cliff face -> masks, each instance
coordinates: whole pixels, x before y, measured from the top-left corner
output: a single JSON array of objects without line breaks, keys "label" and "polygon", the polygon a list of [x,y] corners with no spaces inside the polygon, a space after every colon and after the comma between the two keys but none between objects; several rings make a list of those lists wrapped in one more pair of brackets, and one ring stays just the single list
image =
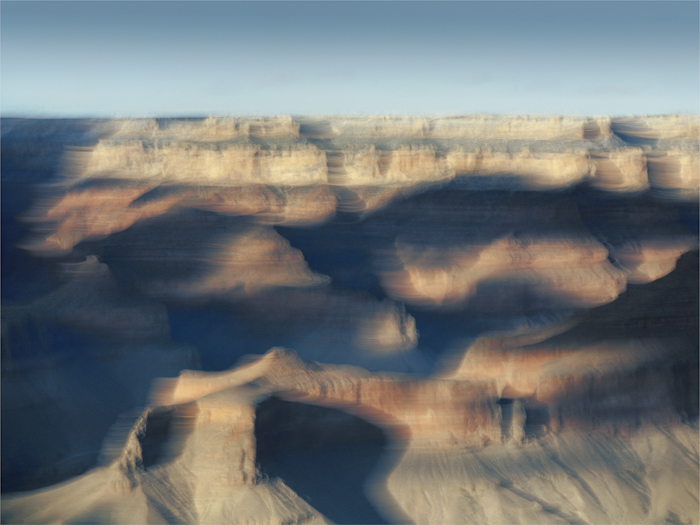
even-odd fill
[{"label": "cliff face", "polygon": [[[119,448],[113,446],[113,461],[61,487],[3,499],[3,519],[20,522],[52,521],[77,515],[94,518],[98,510],[103,521],[163,519],[202,523],[240,522],[319,522],[324,518],[278,479],[268,480],[257,459],[257,437],[267,450],[332,446],[342,442],[378,439],[375,434],[341,415],[323,419],[309,410],[292,412],[291,432],[281,406],[264,427],[286,431],[278,437],[256,433],[256,417],[267,416],[254,408],[273,393],[279,398],[341,409],[381,428],[391,443],[394,459],[376,470],[365,491],[384,519],[436,523],[456,519],[468,523],[497,523],[505,520],[560,522],[578,517],[588,520],[612,519],[619,522],[693,518],[697,500],[697,431],[668,416],[672,399],[657,394],[669,378],[658,372],[640,372],[638,354],[622,366],[616,364],[617,376],[591,377],[589,361],[556,368],[563,381],[552,383],[550,373],[540,378],[536,400],[547,402],[554,391],[562,409],[555,418],[546,412],[547,406],[526,400],[524,418],[519,400],[510,411],[498,410],[496,381],[433,378],[420,381],[407,377],[368,372],[354,367],[323,365],[302,360],[292,352],[275,348],[257,360],[224,373],[183,372],[177,379],[161,382],[154,392],[155,408],[149,409],[138,419]],[[525,397],[530,393],[503,371],[492,374],[506,383],[507,395]],[[544,351],[520,359],[519,373],[542,367]],[[685,490],[669,493],[663,475],[670,461],[676,466],[673,482]],[[314,444],[294,440],[302,424]],[[472,360],[471,367],[488,375],[489,368]],[[70,508],[56,501],[92,501]],[[124,505],[132,499],[138,500],[125,515]],[[608,356],[608,364],[620,362],[620,356]],[[322,466],[308,463],[305,468],[318,469],[321,476]],[[637,424],[620,423],[630,417]],[[581,388],[588,394],[582,403]],[[282,436],[285,444],[273,445]]]},{"label": "cliff face", "polygon": [[[166,213],[174,207],[203,208],[235,215],[262,215],[268,224],[317,224],[327,220],[337,208],[338,198],[371,187],[383,193],[385,198],[365,200],[362,211],[372,211],[387,204],[387,199],[431,185],[450,181],[474,189],[561,189],[583,184],[607,194],[634,194],[651,188],[669,198],[694,201],[698,190],[697,121],[688,116],[624,119],[485,117],[453,118],[362,118],[295,120],[288,117],[268,120],[234,119],[159,122],[143,120],[94,123],[91,137],[102,136],[96,144],[72,149],[65,157],[62,184],[54,188],[58,195],[49,197],[31,212],[29,219],[39,222],[57,221],[59,225],[52,233],[33,240],[28,246],[39,253],[69,251],[77,242],[124,230],[138,221]],[[20,133],[23,122],[13,122],[7,134]],[[281,189],[282,195],[268,190],[272,187]]]},{"label": "cliff face", "polygon": [[[47,121],[3,120],[2,139],[2,343],[2,521],[11,522],[321,523],[325,522],[620,523],[698,522],[698,118],[682,115],[630,118],[491,116],[435,117],[303,117]],[[342,482],[350,495],[335,496],[330,488]]]}]

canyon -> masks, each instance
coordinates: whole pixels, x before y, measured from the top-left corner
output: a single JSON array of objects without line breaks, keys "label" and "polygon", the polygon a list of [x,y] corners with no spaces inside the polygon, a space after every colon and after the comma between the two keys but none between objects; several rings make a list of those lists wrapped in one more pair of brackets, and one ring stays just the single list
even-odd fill
[{"label": "canyon", "polygon": [[473,116],[298,116],[141,119],[2,119],[2,523],[697,523],[699,519],[698,350],[698,193],[700,189],[700,120],[697,116],[599,117],[477,115]]}]

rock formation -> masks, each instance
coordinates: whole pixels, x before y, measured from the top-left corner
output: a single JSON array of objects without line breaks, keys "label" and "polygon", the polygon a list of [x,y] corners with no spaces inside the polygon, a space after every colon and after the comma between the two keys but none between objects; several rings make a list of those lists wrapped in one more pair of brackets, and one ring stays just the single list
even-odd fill
[{"label": "rock formation", "polygon": [[2,119],[2,522],[7,523],[603,523],[698,523],[698,478],[698,117],[668,115],[624,118],[505,116],[403,117],[384,116],[77,120]]}]

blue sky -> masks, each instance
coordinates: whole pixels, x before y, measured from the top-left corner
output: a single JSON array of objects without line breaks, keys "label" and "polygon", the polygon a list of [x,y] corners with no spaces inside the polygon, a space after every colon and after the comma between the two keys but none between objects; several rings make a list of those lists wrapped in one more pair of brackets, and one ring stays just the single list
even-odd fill
[{"label": "blue sky", "polygon": [[700,2],[687,2],[263,2],[1,2],[1,110],[3,116],[163,116],[309,114],[433,114],[504,113],[607,115],[700,112]]}]

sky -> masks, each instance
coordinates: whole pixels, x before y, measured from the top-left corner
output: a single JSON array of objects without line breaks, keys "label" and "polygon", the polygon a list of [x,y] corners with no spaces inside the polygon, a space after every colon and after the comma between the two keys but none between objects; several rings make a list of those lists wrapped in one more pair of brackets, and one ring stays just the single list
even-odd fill
[{"label": "sky", "polygon": [[616,115],[700,112],[700,2],[641,1],[491,2],[164,2],[14,2],[0,1],[0,113],[4,116],[87,116],[120,117],[233,115],[404,114],[463,114],[482,113],[521,114]]}]

